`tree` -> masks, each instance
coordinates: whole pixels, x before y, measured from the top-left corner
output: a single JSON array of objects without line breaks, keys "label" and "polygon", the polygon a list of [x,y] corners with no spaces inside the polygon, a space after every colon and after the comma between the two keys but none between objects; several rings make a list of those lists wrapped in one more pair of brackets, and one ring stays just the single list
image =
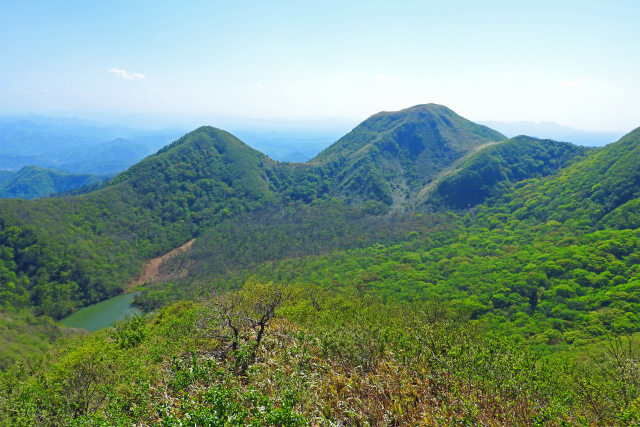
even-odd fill
[{"label": "tree", "polygon": [[[245,284],[241,290],[221,295],[216,295],[206,303],[211,312],[211,316],[205,316],[202,326],[211,332],[210,335],[222,341],[221,356],[226,356],[230,351],[236,355],[236,365],[240,374],[244,373],[250,364],[255,361],[257,352],[278,307],[292,298],[292,291],[288,285],[271,282],[263,283],[251,278]],[[210,329],[212,323],[218,326]],[[224,345],[227,340],[228,345]]]}]

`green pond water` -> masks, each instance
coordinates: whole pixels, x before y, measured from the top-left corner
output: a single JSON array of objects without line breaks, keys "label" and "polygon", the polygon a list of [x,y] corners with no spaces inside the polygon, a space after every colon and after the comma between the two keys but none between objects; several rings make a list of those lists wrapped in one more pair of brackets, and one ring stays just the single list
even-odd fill
[{"label": "green pond water", "polygon": [[131,305],[136,293],[122,294],[104,301],[88,306],[77,311],[59,322],[65,326],[85,329],[89,331],[94,331],[109,326],[118,321],[137,314],[141,314],[141,310]]}]

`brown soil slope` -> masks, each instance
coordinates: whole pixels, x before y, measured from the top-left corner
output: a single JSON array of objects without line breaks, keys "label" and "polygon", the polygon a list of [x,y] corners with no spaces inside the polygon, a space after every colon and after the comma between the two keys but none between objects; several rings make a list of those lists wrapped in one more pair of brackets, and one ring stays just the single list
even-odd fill
[{"label": "brown soil slope", "polygon": [[160,274],[160,267],[163,263],[172,258],[191,249],[196,239],[192,239],[181,246],[174,249],[167,253],[148,261],[144,266],[140,275],[130,282],[127,286],[127,291],[134,287],[148,283],[157,282],[177,277],[183,277],[187,273],[186,269],[177,273],[172,274],[168,276]]}]

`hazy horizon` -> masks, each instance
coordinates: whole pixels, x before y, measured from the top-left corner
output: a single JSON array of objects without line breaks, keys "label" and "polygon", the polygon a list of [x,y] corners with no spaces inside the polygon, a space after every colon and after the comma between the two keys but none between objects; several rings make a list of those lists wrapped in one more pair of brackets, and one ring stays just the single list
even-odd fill
[{"label": "hazy horizon", "polygon": [[[245,117],[164,115],[140,114],[123,115],[115,113],[102,115],[98,114],[87,114],[67,112],[53,112],[49,113],[31,112],[16,114],[0,114],[0,121],[7,122],[32,118],[36,119],[86,122],[93,124],[128,128],[153,132],[167,130],[178,130],[189,131],[201,126],[214,126],[224,130],[235,129],[240,129],[248,131],[275,132],[281,131],[292,132],[299,131],[311,133],[317,132],[324,133],[347,132],[368,118],[380,112],[396,110],[379,110],[359,119],[349,119],[336,117],[300,119],[299,120],[282,118],[276,119]],[[544,126],[554,129],[571,130],[584,132],[627,133],[636,128],[615,130],[578,128],[551,120],[494,120],[490,118],[483,120],[475,120],[465,117],[473,121],[490,127],[495,124],[505,125]],[[451,106],[446,106],[455,111]]]},{"label": "hazy horizon", "polygon": [[635,49],[640,36],[640,4],[630,1],[545,1],[523,4],[503,0],[489,3],[471,0],[448,2],[328,2],[300,4],[292,1],[232,3],[201,1],[171,4],[149,1],[77,2],[3,2],[0,6],[2,64],[0,68],[0,115],[44,114],[144,124],[177,126],[215,121],[223,126],[240,121],[294,126],[300,123],[341,123],[337,127],[353,126],[379,111],[393,111],[424,103],[444,104],[471,121],[553,121],[576,129],[626,132],[640,125],[636,101],[640,96],[640,63]]}]

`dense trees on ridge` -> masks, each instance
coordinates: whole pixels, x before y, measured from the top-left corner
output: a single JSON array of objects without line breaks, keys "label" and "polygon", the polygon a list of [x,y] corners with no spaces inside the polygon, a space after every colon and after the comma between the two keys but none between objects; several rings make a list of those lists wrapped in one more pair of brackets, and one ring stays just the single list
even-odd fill
[{"label": "dense trees on ridge", "polygon": [[[21,343],[11,342],[11,333],[0,334],[11,349],[0,354],[0,423],[22,425],[128,425],[137,423],[173,425],[418,424],[629,424],[639,421],[640,384],[638,347],[632,337],[640,326],[640,234],[638,230],[640,194],[640,129],[608,146],[590,151],[565,143],[522,137],[510,139],[466,120],[442,106],[428,105],[373,116],[310,162],[299,164],[275,162],[223,131],[207,126],[196,130],[124,172],[102,188],[86,194],[33,201],[0,200],[0,327],[38,337]],[[160,267],[189,272],[172,283],[147,284],[135,301],[152,313],[85,337],[70,337],[44,357],[35,352],[27,363],[8,367],[14,358],[28,358],[29,348],[45,348],[65,332],[44,314],[58,319],[82,306],[121,292],[145,261],[196,237],[194,248]]]}]

